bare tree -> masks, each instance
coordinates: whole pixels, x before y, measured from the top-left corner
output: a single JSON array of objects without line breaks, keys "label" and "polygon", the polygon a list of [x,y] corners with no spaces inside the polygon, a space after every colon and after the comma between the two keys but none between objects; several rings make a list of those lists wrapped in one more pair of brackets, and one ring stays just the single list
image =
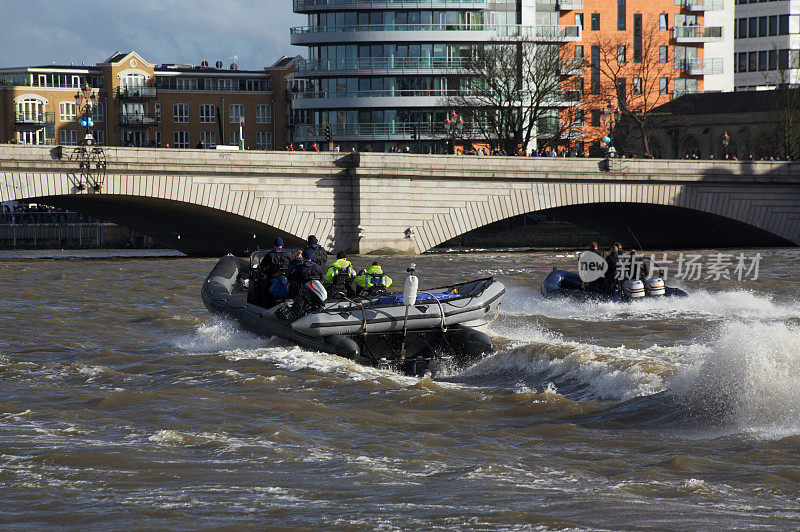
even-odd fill
[{"label": "bare tree", "polygon": [[795,160],[799,154],[798,149],[800,142],[800,87],[788,83],[788,69],[782,80],[773,91],[773,103],[772,120],[774,124],[774,135],[778,145],[784,157],[790,157]]},{"label": "bare tree", "polygon": [[651,156],[650,136],[659,118],[654,109],[670,100],[670,94],[662,88],[662,78],[672,79],[675,75],[672,66],[664,56],[669,40],[670,32],[659,29],[658,20],[654,17],[642,22],[642,27],[630,32],[620,32],[603,40],[588,43],[594,50],[587,63],[591,76],[590,89],[584,103],[586,110],[601,110],[609,107],[619,109],[621,122],[629,122],[640,138],[642,154]]},{"label": "bare tree", "polygon": [[516,153],[527,146],[542,132],[537,129],[547,128],[546,134],[551,139],[559,139],[570,127],[575,114],[564,111],[580,105],[580,94],[576,91],[562,92],[562,86],[571,75],[561,54],[561,45],[520,40],[512,43],[496,41],[490,42],[477,49],[473,58],[465,66],[466,72],[459,79],[459,87],[442,101],[442,105],[459,110],[467,121],[472,123],[473,133],[490,143],[497,142],[508,153]]}]

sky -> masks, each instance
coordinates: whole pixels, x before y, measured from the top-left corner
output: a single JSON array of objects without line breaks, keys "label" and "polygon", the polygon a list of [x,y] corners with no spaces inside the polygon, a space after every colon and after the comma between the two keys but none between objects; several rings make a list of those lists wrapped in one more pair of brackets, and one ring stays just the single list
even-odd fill
[{"label": "sky", "polygon": [[228,67],[232,56],[238,56],[237,63],[240,69],[259,69],[271,65],[281,56],[305,55],[306,48],[289,45],[289,27],[305,25],[305,17],[292,13],[292,0],[80,0],[69,2],[62,0],[0,0],[0,67],[30,66],[55,64],[95,64],[103,61],[117,51],[136,51],[151,63],[188,63],[198,65],[205,59],[212,65],[219,59]]}]

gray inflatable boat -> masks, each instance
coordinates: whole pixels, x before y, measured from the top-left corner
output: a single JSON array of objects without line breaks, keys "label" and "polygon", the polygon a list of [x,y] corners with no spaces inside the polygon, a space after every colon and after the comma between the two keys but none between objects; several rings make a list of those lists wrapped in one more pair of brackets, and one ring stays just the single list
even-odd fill
[{"label": "gray inflatable boat", "polygon": [[264,308],[247,301],[250,284],[251,261],[228,254],[221,258],[206,278],[201,291],[203,302],[210,312],[232,318],[248,331],[264,336],[277,336],[305,348],[344,356],[362,364],[393,369],[409,374],[419,375],[428,371],[433,360],[449,360],[460,366],[478,358],[492,349],[492,340],[487,334],[465,325],[465,322],[488,321],[497,310],[505,290],[503,284],[490,277],[428,290],[419,290],[413,305],[404,305],[403,294],[389,294],[363,298],[326,300],[321,309],[291,320],[286,318],[286,304]]}]

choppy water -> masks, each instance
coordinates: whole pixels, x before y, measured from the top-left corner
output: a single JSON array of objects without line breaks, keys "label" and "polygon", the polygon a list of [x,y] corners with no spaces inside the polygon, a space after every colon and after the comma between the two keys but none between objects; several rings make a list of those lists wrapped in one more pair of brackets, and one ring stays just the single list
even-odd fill
[{"label": "choppy water", "polygon": [[[763,250],[760,280],[684,283],[689,299],[638,302],[627,306],[544,301],[538,293],[539,282],[553,265],[572,266],[574,260],[565,253],[440,255],[415,258],[423,285],[492,273],[504,281],[508,290],[499,318],[488,327],[498,351],[464,371],[441,369],[435,378],[417,379],[359,366],[347,360],[255,337],[205,313],[198,288],[215,261],[190,259],[14,260],[14,254],[0,255],[0,359],[0,524],[6,527],[99,526],[104,528],[257,526],[336,529],[413,528],[433,529],[624,528],[797,528],[800,523],[800,297],[794,277],[800,268],[800,250]],[[400,281],[408,259],[386,259],[386,270]]]}]

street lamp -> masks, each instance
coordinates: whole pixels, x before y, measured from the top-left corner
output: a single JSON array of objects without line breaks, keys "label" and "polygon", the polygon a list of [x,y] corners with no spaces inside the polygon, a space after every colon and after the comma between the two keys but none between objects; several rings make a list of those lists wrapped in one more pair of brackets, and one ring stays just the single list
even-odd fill
[{"label": "street lamp", "polygon": [[91,86],[83,86],[80,91],[75,94],[76,107],[79,115],[78,124],[87,129],[82,144],[89,145],[93,144],[93,138],[88,130],[95,125],[91,117],[93,110],[97,103],[97,95]]},{"label": "street lamp", "polygon": [[461,116],[454,111],[453,111],[451,115],[445,118],[444,123],[444,127],[445,133],[448,139],[448,152],[454,154],[455,152],[455,139],[463,135],[464,122]]},{"label": "street lamp", "polygon": [[602,120],[606,125],[608,130],[608,135],[601,139],[608,145],[608,149],[611,150],[612,146],[613,132],[616,124],[621,116],[622,112],[619,108],[613,105],[610,100],[607,105],[601,110]]}]

